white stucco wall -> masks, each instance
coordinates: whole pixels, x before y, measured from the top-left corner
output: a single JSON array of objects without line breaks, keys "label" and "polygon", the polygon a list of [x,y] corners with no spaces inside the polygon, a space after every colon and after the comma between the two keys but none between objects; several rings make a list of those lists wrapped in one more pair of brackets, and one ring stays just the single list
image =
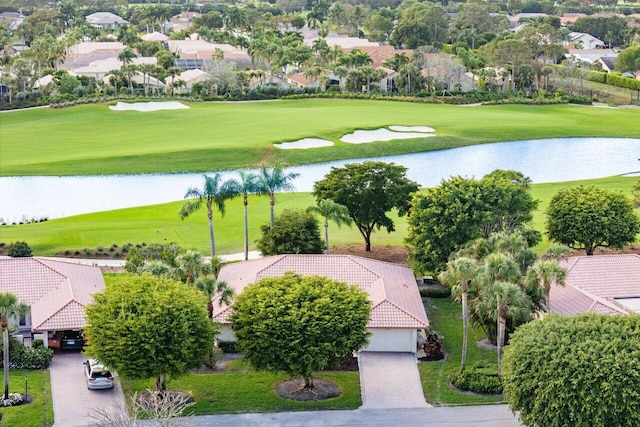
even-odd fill
[{"label": "white stucco wall", "polygon": [[415,353],[417,345],[417,329],[387,329],[369,328],[369,330],[372,334],[369,340],[369,345],[362,351],[387,352],[408,352]]},{"label": "white stucco wall", "polygon": [[234,335],[233,334],[232,330],[231,325],[227,324],[218,324],[220,333],[217,337],[218,342],[219,341],[228,342],[235,342],[236,340]]}]

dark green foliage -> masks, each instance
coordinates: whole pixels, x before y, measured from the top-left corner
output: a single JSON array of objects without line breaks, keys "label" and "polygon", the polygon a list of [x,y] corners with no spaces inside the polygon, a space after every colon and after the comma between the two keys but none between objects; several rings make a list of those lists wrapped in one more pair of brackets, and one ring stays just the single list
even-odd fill
[{"label": "dark green foliage", "polygon": [[306,387],[313,387],[312,373],[330,366],[340,357],[351,355],[366,345],[368,337],[366,327],[371,309],[371,304],[366,293],[354,286],[322,277],[310,276],[305,277],[290,273],[282,277],[264,279],[248,287],[236,298],[231,319],[233,329],[239,348],[248,361],[257,369],[283,372],[304,377]]},{"label": "dark green foliage", "polygon": [[512,410],[520,413],[521,422],[527,426],[636,426],[640,424],[640,315],[621,316],[584,314],[572,317],[552,315],[522,326],[512,335],[510,344],[505,351],[503,366],[504,394]]},{"label": "dark green foliage", "polygon": [[163,375],[179,376],[194,368],[199,368],[212,349],[215,332],[214,326],[207,314],[207,299],[201,292],[190,286],[171,280],[146,274],[141,276],[128,276],[112,283],[105,291],[94,295],[94,302],[86,308],[88,325],[85,331],[90,344],[87,353],[103,362],[124,377],[133,379],[157,377],[157,389],[164,389]]},{"label": "dark green foliage", "polygon": [[[53,350],[49,348],[45,348],[42,340],[35,340],[32,347],[27,347],[11,336],[9,344],[9,364],[11,369],[46,369],[53,358]],[[0,367],[2,367],[2,360],[0,360]]]},{"label": "dark green foliage", "polygon": [[256,241],[256,245],[263,255],[292,254],[317,254],[322,253],[324,244],[321,237],[317,218],[312,214],[302,210],[284,210],[280,215],[276,217],[273,228],[266,224],[261,227],[262,234],[261,238]]},{"label": "dark green foliage", "polygon": [[22,241],[17,241],[9,244],[7,249],[9,257],[32,257],[32,251],[30,247],[26,242]]},{"label": "dark green foliage", "polygon": [[440,298],[447,298],[451,296],[451,288],[442,286],[432,286],[430,287],[424,287],[419,290],[421,297]]},{"label": "dark green foliage", "polygon": [[480,366],[475,366],[461,373],[453,374],[449,376],[449,380],[452,385],[458,389],[461,390],[484,394],[501,394],[503,390],[502,382],[496,369],[487,368]]},{"label": "dark green foliage", "polygon": [[132,247],[126,257],[125,270],[129,272],[135,273],[143,266],[145,261],[151,261],[156,260],[161,261],[172,267],[176,267],[176,257],[186,251],[175,243],[165,244],[160,244],[154,243],[148,246],[143,245]]},{"label": "dark green foliage", "polygon": [[468,242],[477,238],[489,236],[493,232],[503,231],[512,232],[519,229],[532,219],[532,213],[539,203],[530,195],[530,180],[518,172],[512,171],[496,170],[479,180],[470,178],[454,177],[442,181],[440,185],[414,197],[408,222],[409,226],[409,234],[407,241],[410,247],[410,260],[415,269],[422,272],[435,272],[443,268],[450,255],[461,248]]},{"label": "dark green foliage", "polygon": [[591,186],[586,187],[581,185],[577,187],[569,187],[561,189],[552,198],[546,211],[547,217],[547,232],[550,239],[568,246],[573,249],[585,250],[587,255],[592,255],[596,247],[606,247],[621,248],[630,243],[634,242],[636,236],[640,231],[640,220],[634,212],[632,202],[622,192],[610,191]]}]

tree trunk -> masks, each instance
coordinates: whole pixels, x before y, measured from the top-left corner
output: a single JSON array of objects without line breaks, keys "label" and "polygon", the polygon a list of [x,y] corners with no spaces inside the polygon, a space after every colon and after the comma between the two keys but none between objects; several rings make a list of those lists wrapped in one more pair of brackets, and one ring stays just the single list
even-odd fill
[{"label": "tree trunk", "polygon": [[502,317],[499,317],[497,327],[498,325],[497,336],[497,343],[498,365],[498,374],[501,378],[501,373],[502,355],[505,335],[506,319]]},{"label": "tree trunk", "polygon": [[161,394],[165,392],[166,390],[166,374],[161,374],[160,376],[156,377],[155,384],[156,382],[156,391],[160,393]]},{"label": "tree trunk", "polygon": [[248,195],[244,193],[244,257],[245,261],[248,260],[248,242],[249,238],[248,231]]},{"label": "tree trunk", "polygon": [[313,389],[314,387],[314,383],[313,378],[310,374],[309,376],[304,376],[304,378],[305,384],[304,389]]},{"label": "tree trunk", "polygon": [[466,361],[468,336],[468,329],[469,319],[467,297],[467,293],[466,291],[462,293],[462,304],[463,326],[463,341],[462,345],[461,368],[461,373],[463,373],[465,369],[466,365]]},{"label": "tree trunk", "polygon": [[214,234],[213,221],[212,217],[213,213],[211,209],[209,208],[207,213],[208,215],[209,230],[210,238],[210,244],[211,256],[214,257],[215,255],[215,241]]},{"label": "tree trunk", "polygon": [[328,255],[330,252],[330,248],[329,239],[328,228],[329,224],[328,221],[328,217],[325,217],[324,227],[325,229],[325,239],[326,243],[327,253]]},{"label": "tree trunk", "polygon": [[274,216],[275,195],[275,193],[269,193],[270,203],[270,227],[272,230],[275,221]]},{"label": "tree trunk", "polygon": [[9,341],[8,326],[3,326],[3,353],[4,387],[4,399],[9,399]]}]

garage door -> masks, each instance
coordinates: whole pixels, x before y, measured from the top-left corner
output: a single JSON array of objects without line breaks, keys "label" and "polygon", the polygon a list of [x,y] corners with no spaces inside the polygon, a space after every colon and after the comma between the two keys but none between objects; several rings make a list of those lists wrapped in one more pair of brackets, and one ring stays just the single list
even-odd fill
[{"label": "garage door", "polygon": [[405,352],[416,353],[417,330],[413,329],[384,329],[370,328],[369,330],[372,334],[369,340],[369,345],[362,351],[381,352]]}]

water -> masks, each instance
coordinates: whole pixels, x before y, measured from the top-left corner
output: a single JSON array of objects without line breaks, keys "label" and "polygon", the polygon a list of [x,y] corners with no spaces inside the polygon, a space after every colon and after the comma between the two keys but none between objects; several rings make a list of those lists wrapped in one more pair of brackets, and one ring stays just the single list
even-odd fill
[{"label": "water", "polygon": [[[478,145],[445,150],[374,158],[367,160],[377,160],[402,164],[408,168],[408,177],[423,186],[437,186],[441,180],[457,175],[479,178],[497,168],[516,170],[531,178],[534,183],[556,182],[603,177],[631,173],[640,171],[640,139],[606,138],[562,138],[557,139],[520,141]],[[202,173],[186,173],[182,174],[153,174],[55,177],[47,176],[15,177],[0,177],[0,217],[6,221],[15,221],[24,218],[54,218],[121,208],[155,204],[181,200],[189,187],[202,187],[203,182]],[[294,183],[296,191],[311,191],[314,183],[323,177],[334,166],[338,167],[363,160],[348,160],[293,167],[289,169],[300,174]],[[236,171],[224,172],[225,178],[236,176]]]}]

